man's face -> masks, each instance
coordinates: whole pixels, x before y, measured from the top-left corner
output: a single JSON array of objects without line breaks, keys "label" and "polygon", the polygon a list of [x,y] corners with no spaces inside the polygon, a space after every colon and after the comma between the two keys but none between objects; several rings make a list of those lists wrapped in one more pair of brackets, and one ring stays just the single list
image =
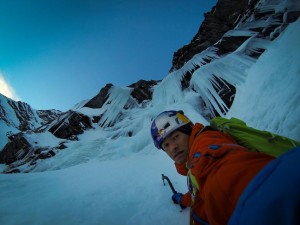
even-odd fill
[{"label": "man's face", "polygon": [[189,136],[179,131],[176,131],[172,133],[163,141],[161,146],[164,151],[168,154],[170,158],[176,162],[178,164],[182,164],[186,162],[187,161],[189,144]]}]

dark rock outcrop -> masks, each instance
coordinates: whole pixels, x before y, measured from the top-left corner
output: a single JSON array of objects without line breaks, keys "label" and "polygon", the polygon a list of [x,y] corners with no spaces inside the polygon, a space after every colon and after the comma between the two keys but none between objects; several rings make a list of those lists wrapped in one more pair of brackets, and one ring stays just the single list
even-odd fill
[{"label": "dark rock outcrop", "polygon": [[23,172],[30,172],[34,167],[37,163],[38,160],[42,160],[50,158],[56,155],[58,151],[60,151],[66,148],[65,141],[61,142],[58,146],[54,147],[38,147],[31,144],[26,138],[26,134],[31,133],[30,131],[24,132],[26,133],[21,132],[17,134],[12,135],[9,142],[5,145],[2,151],[0,151],[0,164],[6,164],[7,168],[2,173],[17,173],[21,172],[20,167],[26,164],[26,170],[23,170]]},{"label": "dark rock outcrop", "polygon": [[[248,5],[249,0],[240,0],[236,1],[228,0],[219,0],[215,7],[212,8],[211,12],[205,13],[204,16],[204,20],[199,29],[197,33],[194,37],[191,42],[178,50],[174,53],[173,58],[172,67],[169,71],[174,71],[179,69],[188,61],[195,55],[201,52],[207,48],[214,45],[218,41],[219,41],[226,32],[234,28],[235,23],[241,14],[245,13],[251,7],[253,7],[257,0],[251,2],[251,5]],[[227,40],[226,47],[231,51],[235,49],[241,41],[238,37],[235,41],[231,40]],[[225,49],[224,51],[219,53],[225,53]],[[239,43],[235,43],[236,40]]]},{"label": "dark rock outcrop", "polygon": [[33,149],[30,143],[26,140],[21,132],[13,137],[11,141],[7,143],[4,147],[2,151],[0,151],[0,163],[5,164],[9,164],[22,159],[27,155],[31,154],[32,149]]},{"label": "dark rock outcrop", "polygon": [[76,140],[76,135],[81,134],[85,131],[84,130],[92,128],[91,119],[87,116],[74,111],[71,111],[67,112],[67,115],[64,115],[64,118],[50,128],[49,131],[50,132],[54,135],[59,138],[66,139]]},{"label": "dark rock outcrop", "polygon": [[114,85],[110,83],[105,86],[105,87],[101,89],[99,93],[84,105],[83,107],[96,108],[101,108],[108,98],[110,96],[108,95],[110,88]]},{"label": "dark rock outcrop", "polygon": [[139,80],[139,81],[135,83],[128,86],[128,87],[133,88],[133,92],[132,90],[131,95],[134,99],[136,99],[138,103],[142,103],[144,101],[153,99],[152,98],[152,96],[153,92],[152,87],[156,85],[159,82],[154,80],[147,81],[143,80]]},{"label": "dark rock outcrop", "polygon": [[[247,20],[252,16],[254,21],[276,21],[276,22],[266,27],[263,22],[261,27],[250,28],[249,30],[252,31],[257,32],[257,37],[272,40],[279,36],[280,34],[288,24],[296,21],[300,16],[300,12],[298,11],[276,12],[273,10],[260,10],[258,0],[219,0],[216,5],[210,12],[204,14],[204,20],[196,34],[189,44],[186,45],[176,51],[173,56],[172,67],[169,71],[174,71],[179,69],[195,55],[201,52],[210,46],[214,46],[218,49],[217,54],[222,55],[234,51],[250,37],[241,35],[239,36],[223,36],[225,33],[235,28],[238,23],[247,23]],[[260,54],[256,55],[252,55],[248,54],[257,58]]]},{"label": "dark rock outcrop", "polygon": [[[146,100],[151,100],[152,98],[152,87],[158,83],[158,81],[150,80],[151,81],[140,80],[139,81],[128,86],[128,87],[133,88],[133,92],[132,90],[131,95],[138,103],[141,103]],[[101,89],[99,93],[84,105],[83,107],[96,108],[101,108],[105,103],[109,97],[109,91],[113,86],[114,85],[110,83],[105,86],[105,87]]]},{"label": "dark rock outcrop", "polygon": [[39,117],[43,120],[42,125],[48,124],[50,123],[61,115],[62,113],[61,111],[52,109],[53,110],[37,110],[37,113]]}]

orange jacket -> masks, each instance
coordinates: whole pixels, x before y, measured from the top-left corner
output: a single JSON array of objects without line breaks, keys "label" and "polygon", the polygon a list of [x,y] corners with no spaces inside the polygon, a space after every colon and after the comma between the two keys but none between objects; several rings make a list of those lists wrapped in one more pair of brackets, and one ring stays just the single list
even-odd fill
[{"label": "orange jacket", "polygon": [[[187,165],[188,169],[183,165],[175,164],[177,171],[183,175],[187,175],[188,170],[196,179],[199,189],[194,197],[194,203],[190,193],[185,194],[182,198],[182,204],[186,206],[191,206],[194,213],[203,220],[208,222],[211,225],[218,225],[227,224],[234,210],[240,195],[254,176],[267,164],[275,158],[262,153],[254,152],[250,152],[245,148],[239,145],[229,136],[219,131],[211,130],[205,130],[199,133],[204,126],[200,124],[195,124],[192,131],[189,142],[189,155]],[[196,222],[195,224],[200,224]]]}]

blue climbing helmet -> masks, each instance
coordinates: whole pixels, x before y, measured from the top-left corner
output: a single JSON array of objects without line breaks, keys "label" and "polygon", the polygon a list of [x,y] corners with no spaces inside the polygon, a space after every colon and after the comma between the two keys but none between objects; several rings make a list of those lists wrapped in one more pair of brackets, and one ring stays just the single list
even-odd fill
[{"label": "blue climbing helmet", "polygon": [[156,148],[161,149],[161,145],[165,138],[170,134],[176,130],[181,130],[182,132],[190,134],[193,123],[184,115],[183,111],[176,111],[172,110],[170,111],[165,111],[161,113],[156,117],[152,123],[151,128],[151,133],[154,144]]}]

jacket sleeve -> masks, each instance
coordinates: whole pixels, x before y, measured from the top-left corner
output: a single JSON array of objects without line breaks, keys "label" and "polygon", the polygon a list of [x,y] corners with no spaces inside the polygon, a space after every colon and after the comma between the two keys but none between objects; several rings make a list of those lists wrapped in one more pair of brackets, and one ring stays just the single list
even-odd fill
[{"label": "jacket sleeve", "polygon": [[192,204],[191,194],[188,192],[182,196],[181,203],[183,206],[188,206],[189,208]]}]

